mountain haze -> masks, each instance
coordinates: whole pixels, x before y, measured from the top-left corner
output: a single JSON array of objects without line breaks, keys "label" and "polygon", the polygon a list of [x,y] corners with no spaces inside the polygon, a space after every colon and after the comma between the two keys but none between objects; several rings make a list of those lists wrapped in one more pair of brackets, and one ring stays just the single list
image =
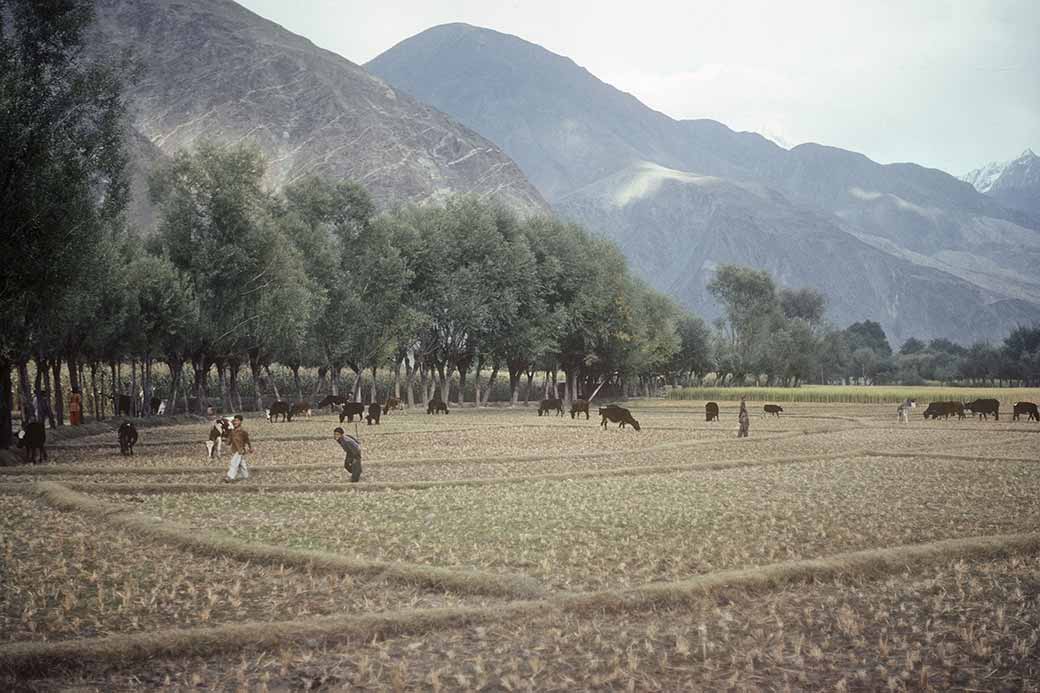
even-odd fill
[{"label": "mountain haze", "polygon": [[[269,159],[269,183],[275,188],[311,173],[362,182],[382,207],[398,203],[435,201],[455,192],[468,192],[497,200],[525,214],[546,212],[545,202],[516,166],[497,146],[431,107],[395,89],[344,58],[323,49],[228,0],[96,0],[95,52],[111,55],[130,50],[141,72],[129,91],[133,129],[163,156],[204,140],[257,143]],[[134,143],[130,149],[137,155],[147,148]],[[139,166],[147,167],[148,156]]]},{"label": "mountain haze", "polygon": [[867,318],[880,321],[895,342],[911,335],[959,340],[997,339],[1017,323],[1040,319],[1040,223],[945,173],[911,164],[881,165],[858,153],[810,143],[787,150],[755,133],[738,133],[712,120],[674,120],[601,81],[569,59],[513,36],[458,23],[436,27],[403,41],[366,65],[376,76],[451,115],[501,146],[520,166],[557,212],[617,241],[640,273],[651,283],[709,318],[719,310],[704,288],[715,266],[729,261],[769,269],[784,286],[814,286],[831,297],[829,317],[840,325]]}]

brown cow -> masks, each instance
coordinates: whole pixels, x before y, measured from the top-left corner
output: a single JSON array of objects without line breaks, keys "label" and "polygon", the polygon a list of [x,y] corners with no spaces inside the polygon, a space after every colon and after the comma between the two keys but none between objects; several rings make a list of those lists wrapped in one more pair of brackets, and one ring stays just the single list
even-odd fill
[{"label": "brown cow", "polygon": [[364,415],[365,407],[364,403],[348,402],[343,404],[339,416],[340,424],[346,419],[349,422],[353,422],[354,415],[360,418]]},{"label": "brown cow", "polygon": [[708,402],[705,406],[706,422],[719,421],[719,407],[717,403],[713,402]]},{"label": "brown cow", "polygon": [[763,416],[768,414],[772,414],[778,418],[780,413],[783,412],[783,408],[781,406],[773,404],[766,404],[763,408]]},{"label": "brown cow", "polygon": [[365,417],[368,425],[379,424],[382,411],[381,406],[377,403],[371,403],[368,408],[368,415]]},{"label": "brown cow", "polygon": [[589,404],[588,400],[582,399],[577,399],[572,402],[570,413],[572,419],[582,412],[586,414],[586,419],[590,419],[589,412]]},{"label": "brown cow", "polygon": [[402,408],[402,403],[400,399],[391,397],[387,399],[383,406],[382,414],[385,415],[394,410]]},{"label": "brown cow", "polygon": [[540,401],[538,412],[539,417],[543,415],[543,413],[547,414],[551,411],[555,410],[559,416],[564,416],[562,400],[557,398],[558,399],[544,399]]},{"label": "brown cow", "polygon": [[637,420],[633,418],[629,410],[615,405],[608,405],[610,406],[598,409],[598,413],[602,417],[601,426],[605,429],[608,420],[619,423],[619,428],[623,428],[627,424],[631,424],[636,431],[640,431],[640,426]]},{"label": "brown cow", "polygon": [[1040,412],[1036,403],[1028,402],[1018,402],[1014,404],[1012,420],[1017,421],[1021,414],[1027,414],[1028,416],[1027,420],[1032,421],[1034,420],[1040,422]]}]

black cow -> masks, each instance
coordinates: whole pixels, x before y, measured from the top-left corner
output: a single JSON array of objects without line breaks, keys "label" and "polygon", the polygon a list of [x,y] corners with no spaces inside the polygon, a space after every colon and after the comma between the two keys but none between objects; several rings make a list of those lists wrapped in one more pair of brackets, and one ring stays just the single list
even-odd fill
[{"label": "black cow", "polygon": [[301,400],[293,403],[290,410],[289,416],[290,420],[293,417],[301,414],[310,417],[312,414],[312,410],[309,402]]},{"label": "black cow", "polygon": [[438,399],[428,401],[427,414],[435,414],[439,412],[442,412],[447,415],[449,411],[446,403]]},{"label": "black cow", "polygon": [[548,414],[549,411],[556,410],[559,416],[563,416],[563,407],[562,400],[557,398],[558,399],[544,399],[540,401],[538,412],[539,417],[543,415],[543,413]]},{"label": "black cow", "polygon": [[354,417],[356,416],[360,419],[363,415],[365,410],[365,406],[363,403],[353,402],[345,402],[342,406],[339,416],[340,424],[346,419],[349,422],[353,422]]},{"label": "black cow", "polygon": [[37,453],[41,463],[48,460],[47,452],[45,448],[46,438],[46,430],[43,422],[34,422],[23,424],[22,428],[17,435],[17,447],[25,449],[26,463],[37,464]]},{"label": "black cow", "polygon": [[713,402],[708,402],[705,407],[706,422],[719,421],[719,407],[717,403]]},{"label": "black cow", "polygon": [[402,408],[402,403],[400,399],[392,397],[387,399],[383,407],[382,413],[385,415],[389,413],[390,411]]},{"label": "black cow", "polygon": [[763,416],[770,414],[772,414],[778,418],[780,413],[783,412],[783,408],[781,406],[773,404],[766,404],[763,408]]},{"label": "black cow", "polygon": [[598,413],[602,417],[601,426],[605,429],[608,420],[619,423],[619,428],[624,428],[626,424],[631,424],[636,431],[640,431],[640,426],[637,420],[633,418],[629,410],[615,405],[608,405],[610,406],[598,409]]},{"label": "black cow", "polygon": [[379,425],[382,411],[381,406],[377,403],[373,403],[368,406],[368,415],[365,417],[368,425],[374,425],[373,424]]},{"label": "black cow", "polygon": [[582,399],[575,399],[572,403],[570,410],[571,419],[574,419],[578,413],[585,413],[587,421],[590,417],[589,412],[589,404],[588,400]]},{"label": "black cow", "polygon": [[341,405],[349,403],[352,401],[350,397],[341,395],[328,395],[318,403],[317,408],[321,409],[325,407],[331,407],[335,405]]},{"label": "black cow", "polygon": [[283,422],[291,421],[292,415],[292,409],[289,403],[282,401],[274,401],[266,411],[266,417],[269,422],[274,422],[277,417],[281,416]]},{"label": "black cow", "polygon": [[995,420],[999,420],[999,401],[995,399],[977,399],[972,402],[963,405],[963,409],[970,411],[976,415],[981,415],[984,419],[988,419],[988,415],[992,414]]},{"label": "black cow", "polygon": [[138,440],[138,433],[134,424],[129,421],[125,421],[118,427],[118,438],[121,454],[125,456],[132,456],[134,446]]},{"label": "black cow", "polygon": [[924,418],[938,419],[940,416],[946,420],[951,416],[956,416],[961,419],[965,418],[964,405],[960,402],[949,401],[945,402],[931,402],[923,413]]},{"label": "black cow", "polygon": [[1013,421],[1018,421],[1020,414],[1027,414],[1028,416],[1027,420],[1040,422],[1040,412],[1036,403],[1029,402],[1019,402],[1014,404],[1013,413]]}]

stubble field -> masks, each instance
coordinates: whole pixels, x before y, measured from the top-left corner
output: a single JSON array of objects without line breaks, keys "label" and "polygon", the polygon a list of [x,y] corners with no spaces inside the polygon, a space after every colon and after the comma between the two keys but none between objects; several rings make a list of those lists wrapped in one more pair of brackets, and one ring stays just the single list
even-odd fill
[{"label": "stubble field", "polygon": [[966,420],[897,422],[892,405],[789,403],[780,418],[752,415],[750,439],[736,439],[736,405],[723,401],[720,422],[705,422],[702,408],[691,401],[629,403],[643,430],[600,428],[598,419],[539,417],[534,409],[453,409],[449,417],[394,411],[379,425],[358,427],[364,450],[363,482],[351,486],[330,431],[339,421],[328,413],[287,423],[245,420],[255,446],[249,481],[220,484],[228,453],[216,464],[205,457],[206,422],[143,429],[133,459],[119,456],[114,433],[66,440],[51,446],[49,465],[1,469],[0,560],[5,588],[0,594],[0,686],[34,690],[132,690],[162,687],[275,690],[354,688],[436,690],[913,689],[1040,690],[1040,425],[1025,422]]}]

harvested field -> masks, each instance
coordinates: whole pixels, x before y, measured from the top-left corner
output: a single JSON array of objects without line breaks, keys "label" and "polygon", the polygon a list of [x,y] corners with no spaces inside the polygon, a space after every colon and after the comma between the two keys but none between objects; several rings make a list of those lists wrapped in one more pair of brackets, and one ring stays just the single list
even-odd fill
[{"label": "harvested field", "polygon": [[280,424],[246,420],[255,448],[249,481],[219,484],[226,462],[205,460],[204,422],[144,428],[133,459],[119,457],[113,434],[65,438],[51,447],[52,465],[0,469],[0,558],[6,585],[0,601],[0,688],[131,690],[162,685],[291,689],[310,686],[427,689],[723,688],[960,688],[1035,690],[1036,662],[1018,652],[1035,652],[1040,581],[1039,426],[1025,422],[967,420],[896,422],[892,406],[787,403],[780,418],[752,415],[750,440],[735,439],[736,404],[723,401],[720,422],[705,423],[702,403],[630,402],[643,431],[600,429],[598,418],[538,417],[533,409],[453,409],[449,417],[395,411],[377,427],[359,426],[366,462],[361,484],[348,484],[329,414]]}]

